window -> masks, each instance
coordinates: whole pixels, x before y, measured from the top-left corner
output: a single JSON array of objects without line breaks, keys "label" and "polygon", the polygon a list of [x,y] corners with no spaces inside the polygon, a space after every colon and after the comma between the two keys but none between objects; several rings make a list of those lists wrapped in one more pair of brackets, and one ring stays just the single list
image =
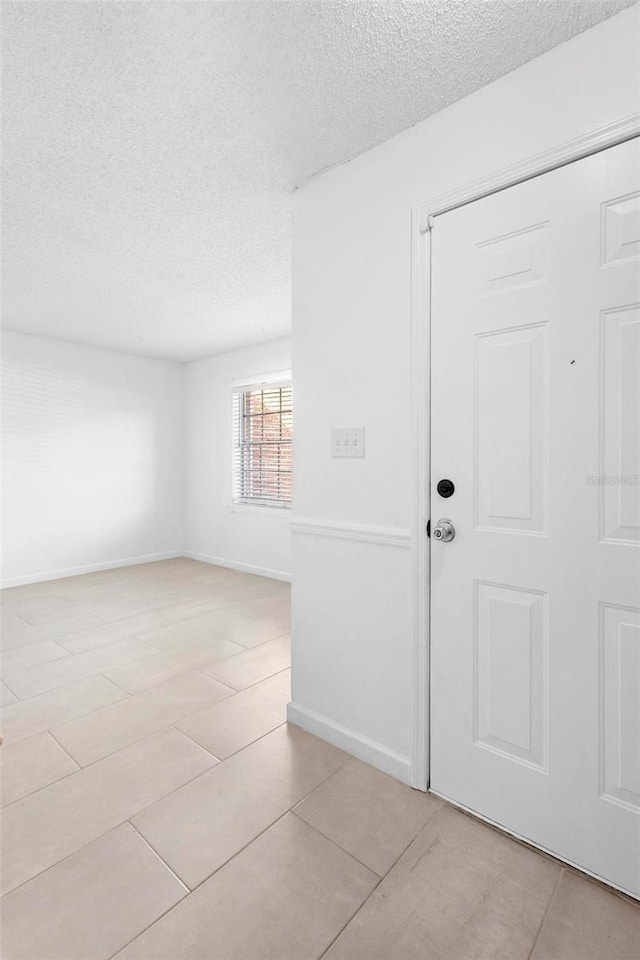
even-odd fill
[{"label": "window", "polygon": [[290,382],[279,382],[241,386],[234,391],[233,405],[234,409],[234,501],[290,508],[292,496],[292,386]]}]

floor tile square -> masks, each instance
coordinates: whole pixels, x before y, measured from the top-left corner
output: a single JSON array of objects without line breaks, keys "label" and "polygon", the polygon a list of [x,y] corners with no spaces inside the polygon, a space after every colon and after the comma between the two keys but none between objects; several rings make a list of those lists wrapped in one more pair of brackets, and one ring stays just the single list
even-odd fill
[{"label": "floor tile square", "polygon": [[0,707],[4,707],[16,702],[18,700],[13,693],[0,681]]},{"label": "floor tile square", "polygon": [[103,676],[91,676],[23,701],[15,702],[3,708],[1,714],[1,725],[5,745],[18,742],[37,733],[45,731],[72,718],[84,715],[107,705],[127,698],[128,694]]},{"label": "floor tile square", "polygon": [[326,960],[473,960],[527,960],[560,873],[560,867],[491,828],[447,806],[434,813],[418,836],[326,954]]},{"label": "floor tile square", "polygon": [[289,634],[285,634],[273,640],[247,650],[223,661],[219,661],[204,668],[204,672],[229,685],[236,689],[241,690],[284,670],[290,666],[291,660],[291,643]]},{"label": "floor tile square", "polygon": [[0,656],[0,669],[3,676],[36,666],[68,656],[68,651],[54,641],[42,641],[9,650],[3,650]]},{"label": "floor tile square", "polygon": [[12,890],[139,812],[217,763],[216,759],[178,731],[170,729],[133,745],[4,808],[2,819],[2,893]]},{"label": "floor tile square", "polygon": [[414,790],[371,766],[353,759],[293,809],[296,814],[381,876],[387,872],[433,814],[443,803],[433,796]]},{"label": "floor tile square", "polygon": [[0,751],[0,787],[1,805],[4,806],[45,787],[78,770],[78,764],[74,762],[49,733],[45,732],[11,745],[3,745]]},{"label": "floor tile square", "polygon": [[159,651],[119,667],[104,670],[104,675],[129,693],[134,694],[147,690],[183,673],[203,667],[217,660],[227,658],[241,651],[241,647],[227,640],[213,638],[173,643],[163,651]]},{"label": "floor tile square", "polygon": [[377,877],[338,848],[290,814],[274,825],[186,899],[118,955],[117,960],[248,960],[306,960],[319,957],[375,886]]},{"label": "floor tile square", "polygon": [[7,621],[3,610],[2,629],[0,636],[0,645],[3,651],[29,645],[36,642],[43,642],[49,640],[58,640],[72,635],[78,631],[100,626],[102,622],[99,618],[86,611],[72,612],[64,616],[35,625],[22,621],[18,627],[17,620],[13,619],[13,628],[6,631]]},{"label": "floor tile square", "polygon": [[125,664],[155,653],[153,648],[137,639],[129,639],[84,652],[66,656],[64,658],[9,674],[4,677],[6,685],[21,699],[29,698],[65,685],[81,678],[98,674],[119,664]]},{"label": "floor tile square", "polygon": [[286,707],[290,699],[290,671],[285,671],[208,708],[177,722],[175,726],[222,760],[286,722]]},{"label": "floor tile square", "polygon": [[344,753],[296,728],[284,725],[221,763],[218,767],[183,787],[137,816],[133,823],[151,845],[189,887],[193,889],[342,765],[348,759]]},{"label": "floor tile square", "polygon": [[223,627],[221,631],[222,635],[232,641],[246,647],[254,647],[258,645],[277,638],[287,631],[288,627],[279,622],[273,622],[261,618],[243,623],[239,623]]},{"label": "floor tile square", "polygon": [[6,896],[1,903],[3,957],[21,960],[106,960],[131,941],[186,895],[186,889],[140,837],[128,823],[123,825],[83,848]]},{"label": "floor tile square", "polygon": [[566,960],[576,958],[580,960],[636,960],[640,955],[640,905],[625,899],[566,868],[563,873],[544,921],[531,960]]},{"label": "floor tile square", "polygon": [[234,694],[232,689],[205,675],[197,673],[186,673],[149,690],[53,728],[53,735],[82,767],[111,754],[151,734],[167,727],[188,715]]}]

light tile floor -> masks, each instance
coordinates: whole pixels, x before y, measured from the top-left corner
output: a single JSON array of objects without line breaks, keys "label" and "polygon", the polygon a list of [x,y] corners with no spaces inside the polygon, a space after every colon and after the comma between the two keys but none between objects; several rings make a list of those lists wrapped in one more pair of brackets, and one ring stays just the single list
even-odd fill
[{"label": "light tile floor", "polygon": [[2,960],[240,960],[497,960],[636,960],[640,955],[640,907],[429,796],[414,791],[284,722],[289,690],[289,587],[285,584],[181,558],[7,590],[2,593],[2,804]]}]

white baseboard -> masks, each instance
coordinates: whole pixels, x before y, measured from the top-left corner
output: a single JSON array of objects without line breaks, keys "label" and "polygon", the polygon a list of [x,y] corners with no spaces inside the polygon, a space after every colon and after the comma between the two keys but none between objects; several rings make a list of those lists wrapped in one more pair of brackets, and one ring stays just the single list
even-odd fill
[{"label": "white baseboard", "polygon": [[13,577],[3,578],[0,582],[0,589],[3,589],[58,579],[122,567],[181,557],[185,554],[179,550],[175,550],[156,554],[124,558],[116,560],[106,561],[49,571],[45,571]]},{"label": "white baseboard", "polygon": [[378,743],[324,717],[292,701],[287,706],[287,718],[289,722],[343,750],[353,756],[381,770],[406,784],[411,785],[411,764],[408,757],[401,755]]},{"label": "white baseboard", "polygon": [[252,574],[269,578],[290,582],[291,580],[291,573],[245,563],[225,558],[215,557],[208,555],[186,550],[181,554],[187,558]]},{"label": "white baseboard", "polygon": [[3,578],[0,582],[0,589],[8,588],[53,580],[95,572],[168,559],[184,557],[261,576],[291,582],[291,574],[286,572],[243,563],[228,559],[215,557],[190,551],[175,550],[156,554],[132,557],[109,561],[105,561],[73,567],[44,571],[13,577]]}]

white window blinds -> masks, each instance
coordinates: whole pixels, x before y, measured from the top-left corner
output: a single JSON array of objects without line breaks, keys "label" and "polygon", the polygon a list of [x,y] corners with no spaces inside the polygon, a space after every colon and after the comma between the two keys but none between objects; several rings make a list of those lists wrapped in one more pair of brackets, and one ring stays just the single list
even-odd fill
[{"label": "white window blinds", "polygon": [[234,500],[285,507],[291,506],[292,495],[292,383],[267,383],[241,387],[234,390],[233,407],[234,457],[233,461],[234,483]]}]

